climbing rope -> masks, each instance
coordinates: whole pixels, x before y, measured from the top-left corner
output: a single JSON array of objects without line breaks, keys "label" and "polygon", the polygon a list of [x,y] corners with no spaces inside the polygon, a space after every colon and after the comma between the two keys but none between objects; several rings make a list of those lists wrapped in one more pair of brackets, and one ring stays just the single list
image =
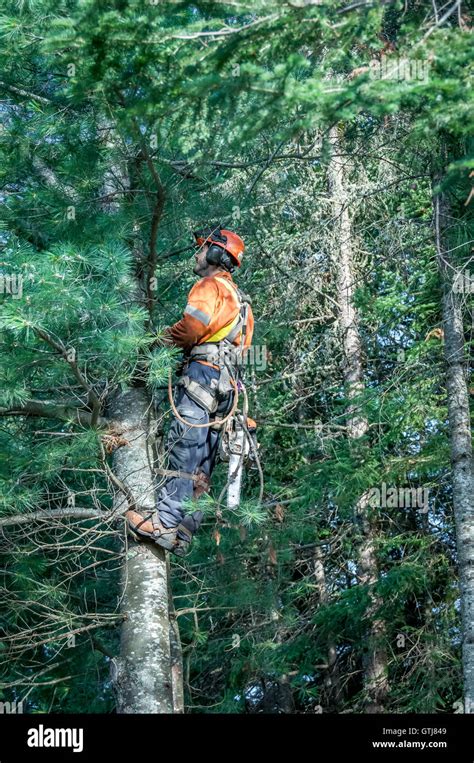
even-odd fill
[{"label": "climbing rope", "polygon": [[[209,422],[202,424],[193,424],[185,420],[178,412],[173,399],[172,378],[171,370],[168,371],[168,396],[172,411],[176,418],[182,423],[189,427],[198,428],[202,428],[211,426],[218,427],[222,427],[235,414],[237,407],[239,398],[239,394],[237,386],[233,379],[229,378],[234,390],[234,400],[230,412],[223,418],[213,423]],[[263,472],[257,450],[247,427],[248,396],[244,386],[243,388],[243,395],[244,399],[243,412],[241,424],[242,424],[245,436],[254,455],[259,475],[260,486],[258,503],[261,504],[263,496],[264,486],[264,481]],[[229,476],[226,484],[220,494],[217,503],[220,506],[224,494],[227,489],[230,482],[241,467],[244,459],[244,452],[242,452],[235,474]],[[161,470],[163,473],[168,470]]]}]

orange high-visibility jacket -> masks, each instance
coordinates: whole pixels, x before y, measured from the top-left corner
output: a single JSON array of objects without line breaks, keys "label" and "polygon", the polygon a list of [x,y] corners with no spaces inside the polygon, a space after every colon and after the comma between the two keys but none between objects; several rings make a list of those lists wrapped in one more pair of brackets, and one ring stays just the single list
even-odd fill
[{"label": "orange high-visibility jacket", "polygon": [[[203,278],[196,283],[188,294],[188,301],[182,319],[169,328],[165,330],[165,335],[176,345],[186,350],[190,350],[194,345],[212,341],[218,341],[226,335],[226,328],[230,329],[233,323],[237,321],[239,313],[239,304],[235,284],[229,272],[225,271],[220,271],[214,275]],[[244,347],[247,349],[251,344],[254,328],[254,317],[249,304],[246,335]],[[241,331],[233,341],[234,345],[239,346],[241,338]],[[212,365],[204,361],[199,361],[208,365]]]}]

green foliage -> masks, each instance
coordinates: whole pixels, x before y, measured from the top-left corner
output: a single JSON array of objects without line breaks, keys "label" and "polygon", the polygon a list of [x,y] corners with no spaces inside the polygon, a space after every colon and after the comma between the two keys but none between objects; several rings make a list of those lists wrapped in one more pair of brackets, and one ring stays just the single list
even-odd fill
[{"label": "green foliage", "polygon": [[[161,416],[167,409],[167,378],[178,353],[168,348],[150,349],[163,328],[179,318],[194,277],[189,266],[189,231],[216,219],[239,230],[247,245],[239,285],[252,295],[257,324],[254,342],[267,348],[267,365],[248,372],[251,412],[257,420],[265,484],[264,506],[258,505],[259,480],[255,470],[246,471],[242,504],[232,514],[217,502],[227,480],[227,465],[216,467],[212,495],[186,505],[187,510],[203,509],[205,517],[189,559],[174,566],[172,580],[183,645],[187,710],[195,712],[260,712],[263,685],[289,686],[296,712],[358,711],[364,708],[363,668],[370,626],[379,618],[390,688],[385,706],[395,712],[450,712],[461,692],[456,563],[441,322],[441,291],[433,240],[432,172],[440,166],[443,141],[451,148],[439,187],[449,196],[458,222],[450,234],[456,267],[468,267],[473,230],[467,203],[472,159],[472,45],[465,18],[453,13],[438,29],[431,4],[417,2],[384,4],[247,2],[145,3],[141,0],[49,0],[25,2],[5,1],[0,19],[2,115],[0,138],[0,277],[22,276],[22,296],[0,290],[0,514],[3,520],[38,511],[70,508],[71,494],[81,509],[110,509],[111,487],[98,428],[89,424],[92,387],[106,416],[106,400],[119,389],[146,384]],[[118,586],[123,549],[123,528],[97,528],[90,520],[69,521],[22,534],[24,524],[5,526],[2,542],[2,590],[7,591],[0,657],[2,698],[28,697],[29,712],[112,712],[109,659],[119,649]],[[352,234],[355,292],[364,386],[355,396],[345,387],[337,271],[337,219],[327,181],[333,153],[328,131],[338,124]],[[382,484],[429,489],[429,512],[412,507],[370,507],[377,580],[363,580],[361,558],[366,538],[357,508],[362,496]],[[368,427],[358,442],[349,442],[346,427],[350,405],[357,406]],[[383,64],[395,68],[408,60],[427,76],[379,76]],[[328,690],[328,652],[335,649],[340,693]],[[465,298],[466,344],[472,344],[472,318]],[[157,218],[157,175],[164,190],[164,206]],[[75,648],[65,646],[66,634],[78,630]]]}]

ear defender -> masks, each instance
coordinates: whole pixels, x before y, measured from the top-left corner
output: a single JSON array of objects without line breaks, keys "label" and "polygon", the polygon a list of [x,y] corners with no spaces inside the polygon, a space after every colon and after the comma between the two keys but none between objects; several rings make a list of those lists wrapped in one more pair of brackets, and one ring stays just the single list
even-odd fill
[{"label": "ear defender", "polygon": [[206,260],[210,265],[221,266],[232,273],[236,266],[240,268],[244,248],[244,244],[241,238],[236,234],[223,228],[219,224],[201,231],[196,231],[194,235],[197,244],[201,246],[205,243],[210,244],[206,255]]}]

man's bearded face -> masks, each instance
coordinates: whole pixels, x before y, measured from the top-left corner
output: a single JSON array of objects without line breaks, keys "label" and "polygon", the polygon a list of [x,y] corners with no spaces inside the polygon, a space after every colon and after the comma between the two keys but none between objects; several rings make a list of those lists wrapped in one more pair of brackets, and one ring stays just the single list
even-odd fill
[{"label": "man's bearded face", "polygon": [[204,275],[208,268],[209,268],[209,264],[206,259],[206,254],[209,248],[209,244],[204,244],[195,254],[195,264],[193,268],[193,272],[197,275]]}]

